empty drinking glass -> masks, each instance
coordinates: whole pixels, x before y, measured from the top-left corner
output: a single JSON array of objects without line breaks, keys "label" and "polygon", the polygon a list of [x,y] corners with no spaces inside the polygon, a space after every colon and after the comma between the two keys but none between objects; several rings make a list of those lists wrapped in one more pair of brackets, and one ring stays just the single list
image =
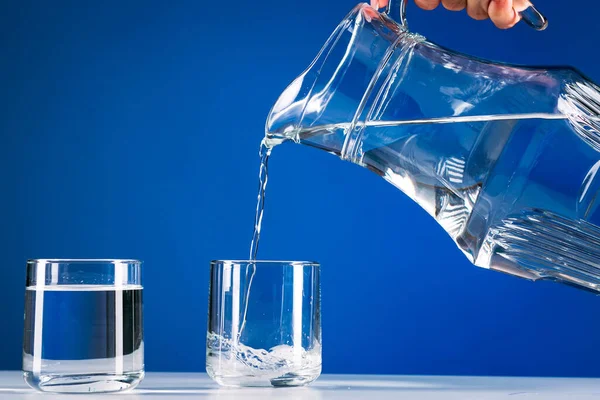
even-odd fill
[{"label": "empty drinking glass", "polygon": [[296,261],[213,261],[211,265],[206,365],[209,376],[223,386],[301,386],[313,381],[321,374],[320,272],[319,263]]},{"label": "empty drinking glass", "polygon": [[23,371],[26,382],[32,387],[41,391],[81,393],[100,392],[117,392],[133,388],[142,381],[144,374],[141,262],[134,260],[46,260],[40,259],[27,261],[23,351]]}]

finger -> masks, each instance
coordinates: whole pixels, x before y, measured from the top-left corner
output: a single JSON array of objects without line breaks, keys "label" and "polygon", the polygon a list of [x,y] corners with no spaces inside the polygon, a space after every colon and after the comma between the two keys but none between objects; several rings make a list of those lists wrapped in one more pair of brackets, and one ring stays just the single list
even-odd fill
[{"label": "finger", "polygon": [[370,3],[371,3],[371,7],[377,10],[387,7],[388,3],[389,0],[371,0]]},{"label": "finger", "polygon": [[521,12],[525,10],[531,6],[532,4],[527,0],[513,0],[513,7],[517,12]]},{"label": "finger", "polygon": [[440,0],[415,0],[415,3],[421,8],[427,10],[432,10],[436,8],[440,5]]},{"label": "finger", "polygon": [[488,7],[490,0],[468,0],[467,8],[467,12],[470,17],[476,20],[484,20],[488,18]]},{"label": "finger", "polygon": [[498,28],[503,29],[507,29],[512,27],[520,21],[520,16],[517,12],[513,7],[513,0],[491,0],[488,9],[488,13],[493,22]]},{"label": "finger", "polygon": [[453,11],[460,11],[466,8],[467,2],[466,0],[442,0],[442,3],[444,7],[448,10]]}]

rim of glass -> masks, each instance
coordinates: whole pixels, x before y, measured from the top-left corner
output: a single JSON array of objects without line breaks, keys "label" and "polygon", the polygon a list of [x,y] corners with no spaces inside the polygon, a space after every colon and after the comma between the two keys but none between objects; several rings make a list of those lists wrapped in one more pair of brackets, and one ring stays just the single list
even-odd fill
[{"label": "rim of glass", "polygon": [[320,263],[313,261],[307,261],[299,260],[295,261],[285,260],[262,260],[259,259],[255,260],[212,260],[210,265],[215,265],[220,264],[224,265],[229,264],[239,265],[240,264],[262,264],[268,266],[284,265],[297,266],[319,266],[320,268]]},{"label": "rim of glass", "polygon": [[26,264],[39,264],[43,263],[60,264],[138,264],[138,265],[142,264],[142,260],[128,259],[28,259]]}]

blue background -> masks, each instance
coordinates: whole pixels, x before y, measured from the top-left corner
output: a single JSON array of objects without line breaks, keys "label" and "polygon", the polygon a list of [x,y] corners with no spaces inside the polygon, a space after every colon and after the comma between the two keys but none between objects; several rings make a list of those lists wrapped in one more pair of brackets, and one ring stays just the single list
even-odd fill
[{"label": "blue background", "polygon": [[[0,369],[20,369],[23,315],[24,265],[26,258],[79,257],[141,258],[145,261],[145,324],[147,370],[203,371],[209,261],[214,258],[246,258],[251,237],[257,188],[258,148],[268,111],[286,85],[308,65],[336,25],[356,3],[351,0],[321,2],[264,0],[227,3],[188,1],[4,2],[0,16],[0,221],[1,268],[0,273]],[[314,149],[288,144],[274,150],[260,258],[315,259],[323,264],[324,373],[464,374],[600,376],[600,300],[592,294],[554,283],[533,283],[471,266],[441,228],[419,207],[373,173]],[[574,64],[593,79],[600,80],[596,54],[596,21],[600,5],[586,1],[585,9],[564,7],[564,0],[538,1],[551,22],[548,30],[540,34],[522,24],[511,31],[497,31],[489,21],[481,22],[441,9],[429,13],[408,5],[410,27],[438,44],[481,57],[525,64]]]}]

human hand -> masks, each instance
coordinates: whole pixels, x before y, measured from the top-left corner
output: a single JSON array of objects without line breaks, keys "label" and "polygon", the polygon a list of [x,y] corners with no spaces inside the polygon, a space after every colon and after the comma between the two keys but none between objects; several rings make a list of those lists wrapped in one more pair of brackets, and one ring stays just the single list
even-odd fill
[{"label": "human hand", "polygon": [[[519,12],[526,10],[530,5],[529,1],[525,0],[415,0],[415,3],[421,8],[427,10],[432,10],[436,8],[441,4],[447,9],[451,11],[461,11],[466,9],[469,16],[477,20],[484,20],[490,18],[495,25],[501,29],[507,29],[512,27],[518,23],[521,18]],[[387,6],[389,0],[371,0],[372,6],[377,9],[382,8]]]}]

